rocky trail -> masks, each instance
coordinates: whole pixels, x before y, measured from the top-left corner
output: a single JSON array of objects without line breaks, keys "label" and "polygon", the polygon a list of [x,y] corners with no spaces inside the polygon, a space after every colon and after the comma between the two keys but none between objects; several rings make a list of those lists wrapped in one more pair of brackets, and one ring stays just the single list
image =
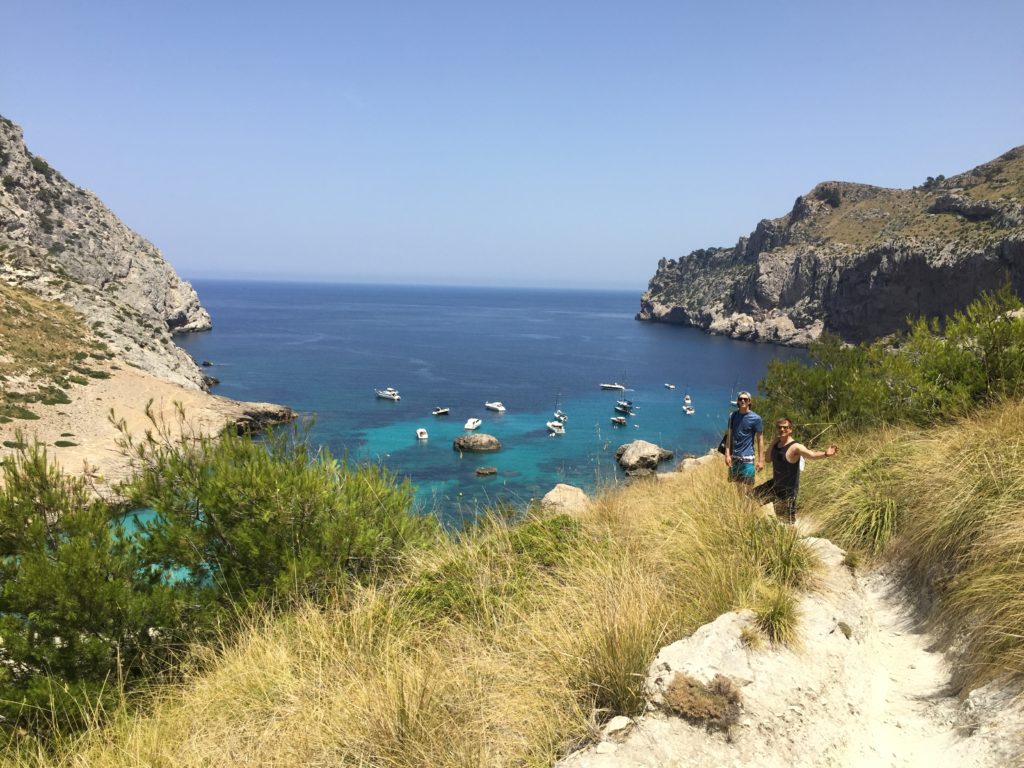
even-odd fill
[{"label": "rocky trail", "polygon": [[[844,553],[826,540],[807,539],[823,563],[820,585],[801,602],[801,640],[798,648],[750,647],[743,641],[744,630],[754,622],[751,612],[727,613],[686,638],[663,648],[651,666],[646,683],[650,701],[646,714],[634,720],[616,718],[603,728],[601,741],[558,762],[561,768],[667,768],[696,765],[777,768],[839,766],[895,768],[982,768],[1024,765],[1024,710],[1019,701],[1020,688],[997,683],[975,691],[962,700],[951,692],[947,661],[921,626],[892,578],[880,571],[854,575],[843,563]],[[739,719],[726,733],[683,718],[673,706],[670,687],[678,672],[707,684],[720,673],[740,691]]]}]

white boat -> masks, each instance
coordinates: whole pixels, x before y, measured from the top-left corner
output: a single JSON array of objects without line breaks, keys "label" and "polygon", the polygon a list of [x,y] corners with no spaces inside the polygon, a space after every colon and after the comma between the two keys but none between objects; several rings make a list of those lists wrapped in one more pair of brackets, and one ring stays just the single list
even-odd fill
[{"label": "white boat", "polygon": [[432,411],[432,415],[435,416],[447,415],[451,412],[449,407],[435,407]]},{"label": "white boat", "polygon": [[467,420],[464,425],[464,429],[469,430],[474,430],[478,428],[482,423],[481,419],[473,417]]},{"label": "white boat", "polygon": [[489,410],[499,412],[505,412],[506,410],[505,406],[499,401],[493,401],[491,402],[485,402],[484,407]]},{"label": "white boat", "polygon": [[424,428],[416,428],[416,435],[417,439],[422,440],[428,439],[428,431]]},{"label": "white boat", "polygon": [[561,391],[556,396],[553,415],[555,419],[563,424],[568,420],[567,414],[560,408]]},{"label": "white boat", "polygon": [[613,408],[618,412],[629,415],[633,415],[633,401],[625,399],[619,399]]},{"label": "white boat", "polygon": [[625,385],[617,382],[613,383],[603,383],[599,384],[599,387],[604,390],[612,390],[625,391],[626,388]]},{"label": "white boat", "polygon": [[684,405],[682,410],[686,415],[691,416],[695,414],[695,407],[688,405]]},{"label": "white boat", "polygon": [[683,402],[684,406],[691,406],[692,404],[692,400],[690,395],[686,394],[683,399]]},{"label": "white boat", "polygon": [[670,383],[665,383],[664,386],[667,389],[671,390],[675,389],[675,385]]},{"label": "white boat", "polygon": [[398,401],[401,399],[398,391],[392,387],[388,387],[382,390],[376,389],[374,390],[377,398],[384,399],[388,399],[394,401]]},{"label": "white boat", "polygon": [[563,423],[559,420],[555,419],[546,423],[546,426],[549,432],[553,435],[558,435],[565,434],[565,429]]},{"label": "white boat", "polygon": [[624,416],[612,416],[611,419],[612,424],[616,426],[624,426],[628,423]]}]

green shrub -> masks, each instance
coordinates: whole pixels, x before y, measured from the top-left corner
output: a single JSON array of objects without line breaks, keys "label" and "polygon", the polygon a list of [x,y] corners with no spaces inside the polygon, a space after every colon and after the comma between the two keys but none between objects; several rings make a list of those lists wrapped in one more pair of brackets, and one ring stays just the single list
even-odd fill
[{"label": "green shrub", "polygon": [[163,583],[159,575],[146,567],[120,525],[111,525],[112,512],[104,502],[91,494],[81,480],[64,475],[48,462],[45,449],[36,444],[3,461],[0,488],[0,634],[3,638],[3,671],[0,675],[0,729],[12,736],[24,731],[37,735],[84,725],[92,712],[118,697],[118,682],[125,683],[150,664],[167,657],[189,601],[174,598],[175,589]]},{"label": "green shrub", "polygon": [[32,411],[20,406],[9,404],[0,407],[0,415],[13,419],[34,420],[38,420],[40,417]]},{"label": "green shrub", "polygon": [[357,467],[333,458],[325,448],[312,454],[300,430],[284,429],[270,433],[262,444],[248,437],[226,433],[218,439],[184,436],[176,441],[151,439],[141,445],[130,446],[146,464],[140,475],[123,489],[135,505],[155,509],[154,521],[144,524],[147,554],[154,564],[172,563],[186,571],[189,583],[212,593],[218,602],[249,602],[271,597],[314,595],[325,587],[353,578],[366,581],[395,567],[404,548],[430,542],[440,530],[436,520],[413,512],[413,490],[408,481],[399,482],[381,466]]},{"label": "green shrub", "polygon": [[34,170],[42,174],[48,179],[52,177],[54,173],[54,171],[50,165],[42,158],[37,156],[32,156],[31,164]]},{"label": "green shrub", "polygon": [[986,294],[946,320],[944,328],[935,320],[919,319],[910,323],[907,333],[897,339],[850,346],[827,334],[809,347],[810,361],[771,362],[761,388],[769,401],[769,413],[788,415],[795,423],[819,425],[841,424],[845,430],[908,422],[925,425],[960,416],[1002,397],[1016,397],[1024,391],[1024,321],[1010,314],[1022,305],[1008,286],[994,294]]},{"label": "green shrub", "polygon": [[77,443],[70,441],[61,439],[54,442],[55,447],[61,447],[59,448],[68,447],[74,447],[78,445]]}]

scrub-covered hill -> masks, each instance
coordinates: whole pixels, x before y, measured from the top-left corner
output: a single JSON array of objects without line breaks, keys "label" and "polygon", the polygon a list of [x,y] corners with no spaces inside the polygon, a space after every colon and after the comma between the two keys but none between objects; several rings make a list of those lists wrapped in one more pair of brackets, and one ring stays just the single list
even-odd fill
[{"label": "scrub-covered hill", "polygon": [[828,331],[851,343],[875,338],[903,329],[907,316],[943,317],[963,308],[984,291],[993,291],[1009,280],[1017,295],[1024,295],[1024,147],[1017,147],[988,163],[951,178],[930,178],[916,189],[890,189],[845,182],[824,182],[796,200],[791,211],[778,219],[762,220],[751,234],[730,248],[702,248],[676,260],[663,259],[642,298],[638,319],[683,324],[747,340],[804,345]]}]

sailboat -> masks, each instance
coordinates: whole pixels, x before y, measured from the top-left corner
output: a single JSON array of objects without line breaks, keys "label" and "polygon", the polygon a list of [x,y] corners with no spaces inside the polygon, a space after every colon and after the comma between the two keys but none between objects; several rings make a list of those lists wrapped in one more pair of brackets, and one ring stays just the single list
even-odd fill
[{"label": "sailboat", "polygon": [[563,424],[567,422],[568,418],[567,414],[560,408],[560,392],[556,397],[555,405],[555,409],[553,415],[555,419],[559,422]]}]

